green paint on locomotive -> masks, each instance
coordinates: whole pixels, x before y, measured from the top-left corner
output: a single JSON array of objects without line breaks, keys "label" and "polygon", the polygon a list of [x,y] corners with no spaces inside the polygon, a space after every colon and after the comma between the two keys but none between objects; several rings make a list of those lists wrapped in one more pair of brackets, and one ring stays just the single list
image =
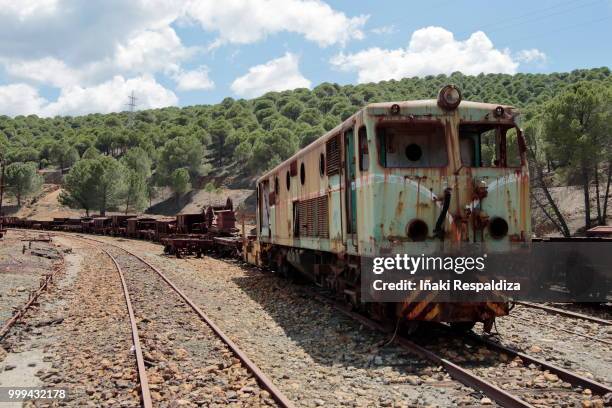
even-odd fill
[{"label": "green paint on locomotive", "polygon": [[[513,107],[463,101],[457,109],[448,111],[440,108],[435,100],[370,104],[258,180],[260,191],[264,181],[273,187],[275,176],[283,180],[292,162],[306,165],[305,183],[300,183],[300,176],[292,177],[291,189],[279,192],[280,197],[265,210],[261,190],[258,211],[258,229],[262,243],[340,253],[363,255],[420,251],[447,250],[460,247],[465,243],[482,242],[490,250],[506,250],[531,238],[528,171],[523,140],[517,125],[518,113]],[[296,235],[294,203],[318,196],[327,196],[327,206],[328,237]],[[343,145],[341,173],[329,176],[319,172],[318,160],[326,151],[326,143],[337,136]],[[493,131],[494,146],[485,145],[499,162],[480,163],[485,151],[474,146],[482,143],[482,136]],[[442,223],[443,239],[434,234],[436,223],[442,212],[444,195],[447,188],[450,193],[450,205]],[[409,236],[407,227],[416,220],[423,221],[427,227],[424,236],[415,239]],[[427,166],[410,164],[397,148],[405,150],[405,157],[419,153],[434,164]],[[507,229],[496,235],[491,228],[492,221],[497,219]],[[405,137],[423,142],[421,147],[406,146]],[[367,148],[359,139],[359,128],[366,128]],[[499,159],[508,160],[511,152],[516,162],[513,167],[503,165]],[[356,231],[350,232],[351,211],[355,213]],[[268,211],[268,224],[262,225],[261,211]],[[502,149],[503,139],[515,133],[513,139]],[[392,105],[399,105],[399,112],[392,112]],[[443,137],[443,144],[433,139]],[[407,166],[388,165],[394,162]]]}]

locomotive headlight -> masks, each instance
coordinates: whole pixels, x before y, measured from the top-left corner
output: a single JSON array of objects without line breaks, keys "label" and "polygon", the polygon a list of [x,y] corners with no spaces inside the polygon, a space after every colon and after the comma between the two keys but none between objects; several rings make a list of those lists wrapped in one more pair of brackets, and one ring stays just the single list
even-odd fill
[{"label": "locomotive headlight", "polygon": [[452,85],[447,85],[439,91],[437,103],[439,107],[445,110],[453,110],[457,108],[461,101],[461,92],[456,86]]},{"label": "locomotive headlight", "polygon": [[497,106],[494,111],[494,113],[495,117],[500,118],[504,116],[505,111],[503,107],[501,106]]}]

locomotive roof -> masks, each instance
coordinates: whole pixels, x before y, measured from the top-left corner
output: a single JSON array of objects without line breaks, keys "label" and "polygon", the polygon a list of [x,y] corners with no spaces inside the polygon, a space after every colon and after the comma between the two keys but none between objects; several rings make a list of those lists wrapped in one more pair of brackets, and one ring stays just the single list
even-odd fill
[{"label": "locomotive roof", "polygon": [[[449,114],[439,107],[436,99],[399,101],[372,103],[365,106],[335,127],[310,144],[299,150],[290,157],[258,178],[257,183],[258,183],[276,173],[307,152],[314,149],[327,142],[328,139],[353,125],[357,116],[365,112],[371,115],[387,115],[392,105],[396,104],[400,106],[401,111],[407,111],[416,116],[443,116]],[[493,112],[497,107],[501,106],[514,117],[518,114],[515,108],[508,105],[468,101],[462,100],[456,110],[461,117],[465,117],[469,120],[482,120],[483,112]]]}]

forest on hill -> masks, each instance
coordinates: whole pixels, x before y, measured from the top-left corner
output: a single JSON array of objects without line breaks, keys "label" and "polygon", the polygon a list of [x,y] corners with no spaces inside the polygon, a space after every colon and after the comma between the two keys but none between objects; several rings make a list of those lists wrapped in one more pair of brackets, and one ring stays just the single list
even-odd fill
[{"label": "forest on hill", "polygon": [[[219,104],[164,108],[160,109],[69,117],[40,118],[35,115],[11,117],[0,116],[0,154],[6,165],[8,189],[20,201],[35,192],[41,182],[36,169],[59,168],[65,170],[63,203],[78,208],[102,211],[114,208],[139,211],[144,208],[159,187],[170,187],[178,196],[211,180],[231,186],[249,187],[257,175],[288,157],[332,128],[366,104],[374,102],[434,98],[443,85],[453,83],[461,89],[465,100],[493,102],[514,105],[523,111],[533,156],[541,166],[533,170],[542,183],[569,182],[601,183],[603,191],[609,178],[610,142],[606,137],[612,81],[609,67],[576,70],[568,73],[534,74],[485,74],[469,76],[458,73],[356,85],[321,84],[312,89],[297,89],[281,92],[271,92],[251,100],[226,98]],[[577,102],[593,112],[588,124],[583,123],[575,109]],[[541,205],[549,209],[551,220],[560,223],[544,195]],[[587,157],[593,153],[599,158],[587,164]],[[606,206],[597,202],[598,213],[605,212]],[[208,188],[218,187],[209,182]]]}]

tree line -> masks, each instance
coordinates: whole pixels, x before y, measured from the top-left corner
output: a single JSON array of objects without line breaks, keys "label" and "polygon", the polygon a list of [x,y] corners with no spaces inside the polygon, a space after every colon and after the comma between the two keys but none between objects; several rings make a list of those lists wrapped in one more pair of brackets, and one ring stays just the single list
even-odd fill
[{"label": "tree line", "polygon": [[[356,85],[321,84],[314,88],[269,93],[251,100],[225,98],[220,104],[177,107],[139,111],[132,117],[126,112],[68,117],[40,118],[34,115],[12,117],[0,116],[0,150],[7,164],[20,163],[30,169],[58,168],[66,172],[63,202],[75,207],[103,211],[110,209],[137,210],[143,209],[160,187],[170,187],[178,196],[193,186],[201,187],[203,179],[214,169],[214,175],[223,174],[229,178],[254,180],[256,175],[288,158],[298,149],[310,143],[368,103],[386,101],[435,98],[439,89],[450,82],[459,86],[466,100],[497,102],[517,106],[525,112],[527,133],[534,148],[532,153],[543,171],[537,189],[563,182],[594,183],[605,190],[610,168],[602,124],[606,122],[602,108],[597,108],[596,120],[590,116],[582,128],[574,126],[576,118],[567,106],[575,104],[570,95],[588,84],[595,93],[597,106],[605,106],[601,90],[610,88],[612,78],[608,67],[549,74],[485,74],[469,76],[458,73]],[[538,199],[556,225],[563,226],[546,197],[538,195]],[[601,201],[594,211],[605,220],[606,205]],[[36,180],[20,194],[26,196],[36,189]],[[597,147],[591,159],[585,146]]]}]

